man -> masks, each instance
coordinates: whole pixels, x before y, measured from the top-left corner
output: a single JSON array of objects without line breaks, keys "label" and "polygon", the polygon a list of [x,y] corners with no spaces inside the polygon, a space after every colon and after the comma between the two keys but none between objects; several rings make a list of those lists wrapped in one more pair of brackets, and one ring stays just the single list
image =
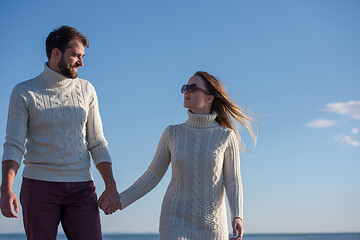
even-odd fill
[{"label": "man", "polygon": [[102,239],[96,192],[90,171],[90,154],[105,183],[106,188],[99,200],[106,199],[111,205],[107,210],[107,214],[114,212],[120,205],[120,200],[112,172],[111,159],[103,133],[102,126],[95,89],[88,81],[77,78],[79,67],[83,66],[83,58],[85,54],[85,47],[89,46],[88,39],[74,28],[67,26],[63,26],[50,33],[46,40],[46,49],[48,61],[44,66],[44,71],[38,76],[30,80],[20,83],[14,88],[10,98],[8,118],[2,163],[2,177],[0,205],[2,213],[5,217],[14,218],[19,211],[18,199],[12,190],[14,179],[21,162],[24,152],[24,162],[23,179],[20,196],[23,213],[23,218],[27,239],[45,240],[50,239],[56,239],[58,226],[60,222],[68,239],[78,239],[94,240]]}]

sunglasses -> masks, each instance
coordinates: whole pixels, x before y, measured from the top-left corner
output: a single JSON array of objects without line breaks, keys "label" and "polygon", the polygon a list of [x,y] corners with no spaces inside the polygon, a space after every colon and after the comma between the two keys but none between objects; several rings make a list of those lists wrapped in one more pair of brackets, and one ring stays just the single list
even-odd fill
[{"label": "sunglasses", "polygon": [[195,84],[191,84],[189,85],[183,85],[181,88],[181,93],[183,93],[187,92],[191,93],[197,90],[200,90],[204,92],[205,93],[210,94],[210,92],[201,88],[197,87],[197,85]]}]

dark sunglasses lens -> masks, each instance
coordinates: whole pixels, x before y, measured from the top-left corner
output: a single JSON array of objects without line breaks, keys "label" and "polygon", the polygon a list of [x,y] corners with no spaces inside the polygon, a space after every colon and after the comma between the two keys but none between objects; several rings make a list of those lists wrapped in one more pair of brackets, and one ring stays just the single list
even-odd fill
[{"label": "dark sunglasses lens", "polygon": [[188,88],[189,92],[194,92],[197,88],[196,84],[190,84],[192,85],[188,85]]},{"label": "dark sunglasses lens", "polygon": [[181,89],[181,93],[185,93],[186,89],[187,89],[187,85],[183,85]]}]

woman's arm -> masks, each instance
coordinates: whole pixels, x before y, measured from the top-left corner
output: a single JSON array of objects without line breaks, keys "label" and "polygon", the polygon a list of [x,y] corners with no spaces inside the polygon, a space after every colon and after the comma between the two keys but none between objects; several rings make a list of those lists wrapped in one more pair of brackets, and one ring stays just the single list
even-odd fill
[{"label": "woman's arm", "polygon": [[125,208],[146,194],[154,188],[160,181],[166,172],[170,163],[171,155],[170,157],[169,142],[169,127],[167,127],[163,133],[161,137],[154,157],[152,162],[145,173],[131,186],[126,190],[121,193],[120,194],[121,210]]},{"label": "woman's arm", "polygon": [[231,213],[232,218],[232,222],[234,237],[237,233],[238,236],[234,239],[241,239],[243,232],[242,224],[243,214],[243,193],[241,177],[240,170],[240,162],[239,143],[236,136],[234,132],[232,131],[229,137],[228,144],[224,154],[224,183],[227,196]]}]

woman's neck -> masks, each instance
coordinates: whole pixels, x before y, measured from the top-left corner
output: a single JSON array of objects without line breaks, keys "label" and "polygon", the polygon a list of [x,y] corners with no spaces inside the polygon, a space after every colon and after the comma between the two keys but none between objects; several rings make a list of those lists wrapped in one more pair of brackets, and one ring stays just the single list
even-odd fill
[{"label": "woman's neck", "polygon": [[189,111],[194,114],[198,114],[205,115],[211,114],[211,109],[210,107],[206,107],[206,108],[197,109],[193,109],[189,108]]}]

